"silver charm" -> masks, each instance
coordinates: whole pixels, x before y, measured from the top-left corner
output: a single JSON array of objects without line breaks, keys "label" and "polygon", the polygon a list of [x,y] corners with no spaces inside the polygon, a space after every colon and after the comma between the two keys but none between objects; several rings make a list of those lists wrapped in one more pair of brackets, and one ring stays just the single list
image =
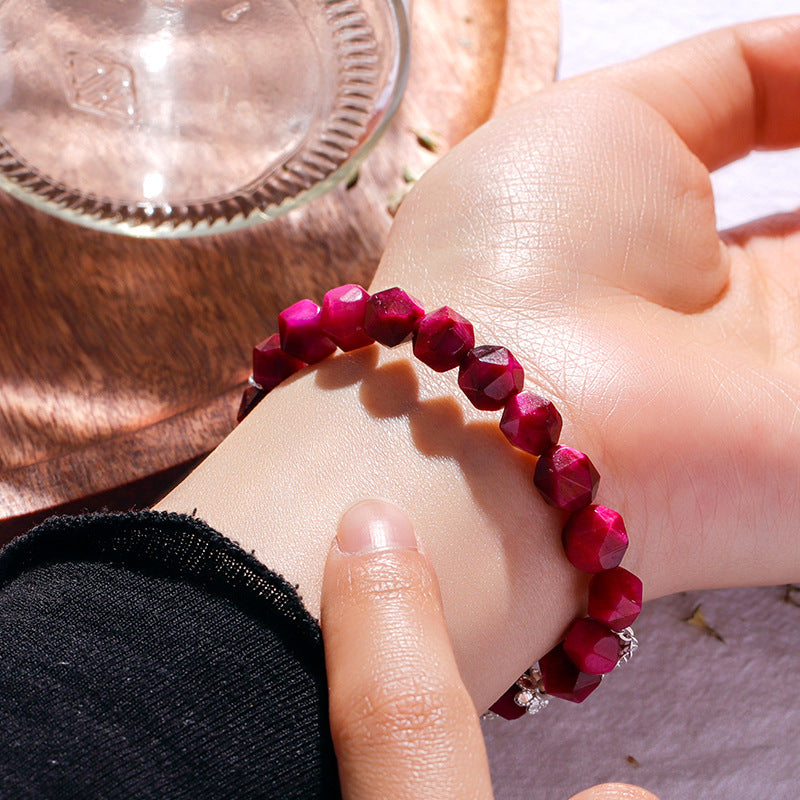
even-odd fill
[{"label": "silver charm", "polygon": [[[525,710],[527,714],[533,715],[544,709],[549,704],[550,698],[545,692],[541,674],[538,669],[538,664],[535,664],[519,677],[515,683],[515,687],[519,689],[514,696],[514,703]],[[481,715],[481,719],[497,719],[501,716],[490,710],[488,710]]]},{"label": "silver charm", "polygon": [[620,657],[615,669],[623,664],[628,662],[639,647],[639,643],[631,626],[619,631],[614,631],[620,642]]},{"label": "silver charm", "polygon": [[541,673],[538,668],[538,664],[534,664],[516,681],[516,685],[521,690],[514,696],[514,702],[525,709],[527,714],[534,715],[546,708],[549,703],[550,698],[545,691]]}]

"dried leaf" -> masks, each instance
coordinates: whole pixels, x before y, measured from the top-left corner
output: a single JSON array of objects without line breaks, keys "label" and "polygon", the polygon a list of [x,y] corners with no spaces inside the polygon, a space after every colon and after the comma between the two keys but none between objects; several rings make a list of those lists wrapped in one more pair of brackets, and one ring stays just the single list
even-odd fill
[{"label": "dried leaf", "polygon": [[639,768],[641,765],[639,761],[632,755],[628,755],[626,758],[627,763],[635,768]]},{"label": "dried leaf", "polygon": [[412,185],[406,184],[390,195],[387,199],[387,203],[386,207],[389,214],[394,217],[406,196],[411,191]]},{"label": "dried leaf", "polygon": [[800,607],[800,584],[789,584],[785,586],[784,598],[784,602],[788,603],[797,607]]},{"label": "dried leaf", "polygon": [[416,129],[413,132],[418,144],[422,147],[431,152],[436,153],[440,150],[439,136],[433,132],[428,132]]},{"label": "dried leaf", "polygon": [[701,605],[697,605],[689,617],[682,620],[692,626],[697,628],[705,634],[712,637],[724,644],[725,641],[721,634],[710,625],[705,619],[701,611]]},{"label": "dried leaf", "polygon": [[356,186],[359,180],[361,171],[357,170],[352,173],[346,182],[345,185],[346,190],[349,190]]},{"label": "dried leaf", "polygon": [[412,184],[418,181],[420,176],[414,173],[408,165],[404,165],[402,171],[402,177],[404,182],[408,184]]}]

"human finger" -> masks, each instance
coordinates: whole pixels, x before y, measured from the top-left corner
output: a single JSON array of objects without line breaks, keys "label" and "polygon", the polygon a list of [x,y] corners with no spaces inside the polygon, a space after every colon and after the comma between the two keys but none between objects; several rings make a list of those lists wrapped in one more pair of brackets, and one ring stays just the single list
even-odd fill
[{"label": "human finger", "polygon": [[641,787],[617,783],[609,783],[600,785],[584,790],[573,796],[570,800],[659,800],[656,796]]},{"label": "human finger", "polygon": [[376,286],[403,285],[420,297],[446,295],[472,314],[471,302],[489,300],[500,316],[513,309],[522,327],[539,323],[552,307],[577,309],[612,295],[627,304],[631,294],[674,310],[693,313],[710,307],[723,293],[729,279],[729,259],[717,230],[709,173],[666,120],[638,96],[597,78],[558,84],[494,119],[451,151],[425,175],[401,206],[376,278]]},{"label": "human finger", "polygon": [[376,500],[362,502],[347,511],[340,522],[337,539],[328,556],[323,582],[321,614],[329,687],[331,732],[337,757],[344,800],[367,800],[430,797],[491,799],[492,795],[488,764],[475,708],[459,675],[444,620],[438,583],[426,555],[419,548],[410,522],[404,512],[391,504]]},{"label": "human finger", "polygon": [[512,307],[523,315],[535,297],[537,321],[551,300],[559,306],[586,298],[622,290],[622,303],[632,294],[673,310],[690,313],[706,310],[724,296],[730,276],[730,252],[718,237],[709,171],[757,147],[780,147],[800,143],[800,62],[800,20],[799,16],[747,24],[712,32],[635,61],[557,84],[492,120],[452,150],[424,176],[400,208],[375,285],[402,285],[422,297],[446,294],[470,313],[470,300],[489,298],[500,314]]},{"label": "human finger", "polygon": [[[458,284],[461,276],[486,280],[487,287],[470,286],[472,296],[515,295],[508,283],[517,284],[517,297],[543,296],[541,286],[552,287],[557,298],[598,294],[595,286],[638,296],[671,309],[691,313],[707,309],[724,294],[729,278],[729,253],[718,237],[709,171],[758,147],[784,147],[800,143],[800,119],[795,112],[800,99],[800,16],[735,26],[697,37],[636,61],[560,83],[495,119],[453,150],[423,179],[401,208],[380,273],[404,273],[387,279],[416,289],[415,280],[440,278],[443,286]],[[453,258],[453,225],[459,226],[460,257]],[[417,239],[426,243],[422,251],[413,250]],[[419,235],[409,235],[408,220]],[[540,255],[544,263],[531,263]]]},{"label": "human finger", "polygon": [[634,93],[662,115],[710,171],[743,156],[753,149],[778,149],[800,145],[800,116],[796,113],[800,100],[800,15],[731,26],[666,48],[642,59],[595,73],[593,79],[612,83]]}]

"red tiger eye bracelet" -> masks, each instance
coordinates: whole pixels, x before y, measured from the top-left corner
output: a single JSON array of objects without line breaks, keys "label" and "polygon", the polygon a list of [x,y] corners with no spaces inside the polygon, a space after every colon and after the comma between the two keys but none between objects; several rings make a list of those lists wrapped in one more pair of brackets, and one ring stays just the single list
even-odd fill
[{"label": "red tiger eye bracelet", "polygon": [[524,389],[524,370],[508,348],[492,345],[475,346],[473,327],[464,317],[446,306],[427,313],[416,300],[397,287],[370,295],[360,286],[349,284],[328,291],[321,307],[305,298],[279,313],[279,331],[253,347],[253,373],[240,405],[238,420],[242,420],[268,392],[299,370],[332,354],[338,348],[346,352],[378,342],[392,348],[412,337],[414,356],[439,373],[458,368],[458,384],[472,404],[480,410],[503,410],[499,428],[512,445],[538,458],[532,480],[546,502],[568,514],[562,533],[563,549],[572,566],[591,576],[587,604],[588,614],[570,624],[562,641],[520,677],[490,709],[509,720],[544,708],[552,696],[580,703],[601,683],[602,676],[630,658],[638,644],[631,627],[642,606],[642,581],[619,565],[629,544],[624,522],[616,511],[593,503],[600,477],[589,457],[576,449],[558,444],[563,420],[552,402]]}]

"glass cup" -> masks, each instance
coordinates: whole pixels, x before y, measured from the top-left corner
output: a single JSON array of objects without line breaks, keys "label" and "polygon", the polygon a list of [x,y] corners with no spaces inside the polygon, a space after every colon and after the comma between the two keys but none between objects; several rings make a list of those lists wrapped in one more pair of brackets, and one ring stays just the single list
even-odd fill
[{"label": "glass cup", "polygon": [[403,93],[408,69],[408,20],[405,0],[1,0],[0,5],[0,189],[54,215],[94,228],[145,237],[175,237],[216,233],[264,222],[322,193],[352,173],[385,128]]}]

